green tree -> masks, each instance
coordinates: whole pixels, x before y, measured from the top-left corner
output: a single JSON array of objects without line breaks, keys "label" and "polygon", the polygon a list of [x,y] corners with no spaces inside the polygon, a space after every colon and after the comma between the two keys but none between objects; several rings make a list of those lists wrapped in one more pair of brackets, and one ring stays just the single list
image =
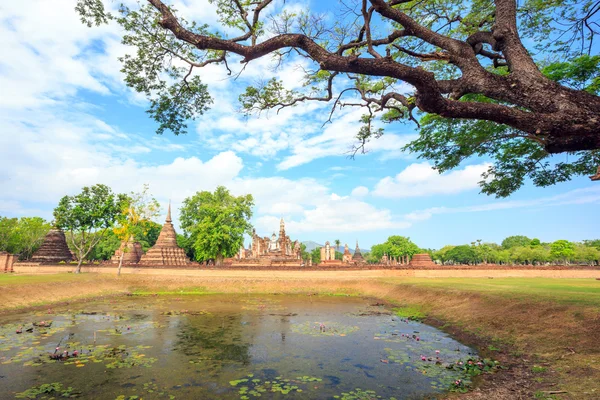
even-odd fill
[{"label": "green tree", "polygon": [[38,217],[30,217],[12,218],[0,217],[0,251],[5,251],[19,256],[19,259],[24,260],[29,259],[42,243],[45,236],[51,228],[50,224],[42,218]]},{"label": "green tree", "polygon": [[514,236],[510,236],[504,239],[501,244],[504,249],[508,249],[519,246],[528,246],[531,244],[532,240],[529,238],[525,236],[520,235],[516,235]]},{"label": "green tree", "polygon": [[557,240],[551,244],[550,249],[550,253],[553,259],[558,261],[562,261],[566,265],[569,261],[569,260],[573,258],[575,254],[575,244],[566,240]]},{"label": "green tree", "polygon": [[[112,230],[107,231],[94,247],[88,254],[86,257],[87,260],[110,260],[116,251],[119,247],[121,243],[119,239]],[[70,247],[72,251],[77,250],[71,245]]]},{"label": "green tree", "polygon": [[466,245],[460,245],[453,248],[446,253],[446,259],[454,263],[465,264],[474,264],[478,262],[477,256],[476,252],[472,246]]},{"label": "green tree", "polygon": [[221,266],[224,258],[234,256],[243,244],[244,234],[251,234],[252,226],[249,221],[252,216],[253,199],[251,194],[237,197],[231,195],[225,187],[219,186],[214,193],[207,191],[198,192],[193,196],[185,199],[181,208],[181,214],[180,218],[181,226],[192,242],[196,261],[215,259],[216,265]]},{"label": "green tree", "polygon": [[596,239],[592,240],[584,240],[583,243],[585,246],[594,247],[599,250],[600,250],[600,239]]},{"label": "green tree", "polygon": [[320,263],[321,261],[321,255],[320,248],[316,248],[311,251],[310,255],[313,265],[316,265]]},{"label": "green tree", "polygon": [[[143,190],[137,193],[133,192],[120,203],[120,212],[117,216],[118,225],[113,228],[113,232],[121,242],[125,244],[134,239],[136,233],[143,234],[146,227],[152,227],[148,223],[159,214],[160,208],[158,201],[149,194],[149,186],[145,184]],[[124,254],[128,251],[128,247],[124,246],[120,257],[116,275],[120,276]]]},{"label": "green tree", "polygon": [[18,219],[16,218],[0,217],[0,251],[6,251],[10,253],[15,253],[18,244],[17,241],[16,232],[18,225]]},{"label": "green tree", "polygon": [[[420,137],[406,147],[433,161],[439,172],[453,168],[470,156],[486,156],[495,162],[480,183],[483,192],[505,197],[519,188],[528,177],[540,187],[592,172],[599,163],[600,136],[599,56],[592,55],[592,43],[598,32],[598,1],[555,0],[435,1],[393,1],[377,0],[342,2],[328,9],[335,17],[330,19],[309,11],[291,13],[280,9],[279,2],[214,0],[219,18],[215,27],[187,20],[162,0],[149,0],[130,7],[122,4],[116,16],[105,9],[102,0],[77,0],[76,9],[87,26],[113,22],[122,26],[124,44],[134,47],[134,53],[121,58],[126,84],[149,99],[149,114],[158,124],[158,133],[170,130],[179,135],[187,130],[186,122],[203,114],[213,101],[197,70],[214,63],[228,69],[235,58],[245,64],[263,57],[275,56],[281,66],[299,59],[306,63],[303,89],[289,90],[276,77],[246,89],[240,96],[241,109],[247,113],[295,106],[305,101],[332,101],[332,113],[349,104],[364,109],[356,135],[355,152],[365,151],[365,144],[383,134],[382,123],[421,119]],[[570,153],[569,162],[551,160],[551,154]],[[223,35],[225,29],[236,33]]]},{"label": "green tree", "polygon": [[193,260],[195,260],[196,259],[194,251],[192,239],[191,241],[190,238],[185,235],[179,234],[177,234],[176,237],[177,245],[185,251],[187,257]]},{"label": "green tree", "polygon": [[341,242],[339,239],[336,239],[334,242],[336,247],[336,251],[339,252],[340,252],[340,248]]},{"label": "green tree", "polygon": [[121,203],[127,200],[125,195],[115,195],[109,187],[100,183],[91,187],[84,187],[81,193],[73,196],[64,196],[54,210],[55,225],[67,232],[72,245],[75,250],[78,261],[75,273],[81,273],[81,263],[113,225],[122,208]]},{"label": "green tree", "polygon": [[304,262],[308,262],[309,258],[311,257],[310,253],[306,251],[306,245],[302,243],[300,244],[301,252],[301,257]]},{"label": "green tree", "polygon": [[41,217],[23,217],[20,218],[15,232],[17,237],[16,241],[18,242],[18,249],[16,253],[20,254],[20,259],[25,260],[30,258],[33,254],[41,245],[45,236],[51,228],[51,225]]},{"label": "green tree", "polygon": [[573,257],[576,262],[580,263],[584,263],[589,265],[593,265],[600,260],[600,251],[596,248],[591,246],[587,246],[583,244],[576,244]]}]

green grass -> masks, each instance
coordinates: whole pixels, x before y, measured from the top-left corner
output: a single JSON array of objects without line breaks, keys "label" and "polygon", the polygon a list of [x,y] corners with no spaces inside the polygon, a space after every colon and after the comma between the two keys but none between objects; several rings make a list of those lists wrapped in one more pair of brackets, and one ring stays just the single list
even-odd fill
[{"label": "green grass", "polygon": [[406,318],[418,321],[423,320],[426,316],[424,312],[418,307],[412,306],[405,306],[401,307],[393,308],[394,314],[402,318]]},{"label": "green grass", "polygon": [[58,282],[67,282],[88,280],[95,275],[83,274],[59,273],[61,274],[28,275],[4,274],[0,274],[0,286],[13,285]]},{"label": "green grass", "polygon": [[470,292],[484,294],[499,295],[515,299],[549,301],[562,303],[588,305],[600,307],[600,281],[593,279],[568,279],[536,278],[419,278],[385,278],[385,282],[403,285],[452,291]]}]

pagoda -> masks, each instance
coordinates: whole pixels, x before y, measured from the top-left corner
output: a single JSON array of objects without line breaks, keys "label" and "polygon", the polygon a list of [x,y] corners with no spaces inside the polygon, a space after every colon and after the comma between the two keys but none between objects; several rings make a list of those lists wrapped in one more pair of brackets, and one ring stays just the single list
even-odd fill
[{"label": "pagoda", "polygon": [[361,253],[359,246],[358,241],[356,241],[356,246],[355,251],[352,257],[352,262],[359,264],[365,263],[365,261]]},{"label": "pagoda", "polygon": [[134,264],[138,263],[143,255],[143,252],[141,244],[133,241],[133,235],[128,242],[122,242],[120,246],[116,251],[111,259],[111,263],[115,264],[119,264],[122,253],[123,255],[123,264]]},{"label": "pagoda", "polygon": [[65,235],[63,231],[56,228],[52,228],[45,237],[43,242],[39,249],[32,255],[31,262],[49,264],[54,264],[62,262],[67,263],[74,260],[74,257],[67,244]]},{"label": "pagoda", "polygon": [[165,223],[154,246],[149,249],[141,258],[139,264],[146,266],[155,266],[159,267],[174,266],[186,266],[192,264],[186,255],[183,249],[177,245],[176,237],[176,233],[173,226],[171,216],[171,207],[169,203],[168,211]]}]

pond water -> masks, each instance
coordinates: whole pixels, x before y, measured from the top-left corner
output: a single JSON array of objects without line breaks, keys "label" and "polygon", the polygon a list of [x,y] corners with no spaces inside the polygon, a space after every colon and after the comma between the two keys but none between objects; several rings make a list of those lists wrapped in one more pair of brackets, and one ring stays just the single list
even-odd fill
[{"label": "pond water", "polygon": [[33,313],[8,316],[0,320],[0,398],[52,398],[76,397],[100,399],[251,399],[259,398],[322,399],[428,399],[451,388],[457,380],[468,384],[464,369],[455,367],[475,357],[474,350],[459,343],[435,328],[395,316],[391,310],[371,299],[346,297],[290,296],[205,295],[201,296],[133,296],[94,302],[76,303]]}]

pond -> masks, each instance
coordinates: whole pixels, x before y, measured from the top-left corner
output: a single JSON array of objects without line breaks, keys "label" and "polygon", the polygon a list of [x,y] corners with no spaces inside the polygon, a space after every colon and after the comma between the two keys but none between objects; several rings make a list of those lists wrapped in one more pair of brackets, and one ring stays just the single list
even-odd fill
[{"label": "pond", "polygon": [[396,316],[390,309],[373,300],[352,297],[252,295],[205,295],[201,296],[132,296],[99,301],[78,303],[31,313],[3,317],[0,322],[0,398],[63,398],[74,397],[104,399],[250,399],[260,398],[323,399],[428,399],[452,388],[460,388],[469,383],[466,365],[477,364],[476,352],[433,327]]}]

